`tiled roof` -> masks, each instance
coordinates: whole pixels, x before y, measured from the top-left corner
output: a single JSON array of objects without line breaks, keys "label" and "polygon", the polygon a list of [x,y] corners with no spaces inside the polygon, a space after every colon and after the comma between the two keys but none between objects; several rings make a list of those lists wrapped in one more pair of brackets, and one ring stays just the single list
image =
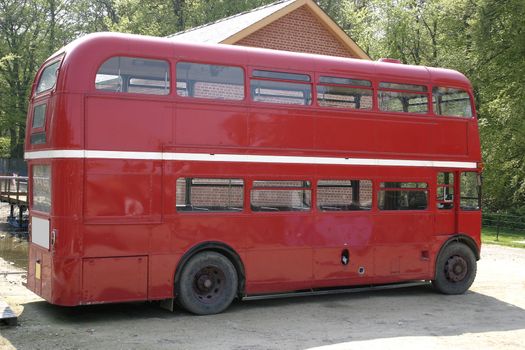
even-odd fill
[{"label": "tiled roof", "polygon": [[171,35],[168,38],[179,41],[188,42],[213,43],[220,43],[226,39],[258,22],[292,3],[296,0],[283,0],[242,13],[238,14],[210,23]]}]

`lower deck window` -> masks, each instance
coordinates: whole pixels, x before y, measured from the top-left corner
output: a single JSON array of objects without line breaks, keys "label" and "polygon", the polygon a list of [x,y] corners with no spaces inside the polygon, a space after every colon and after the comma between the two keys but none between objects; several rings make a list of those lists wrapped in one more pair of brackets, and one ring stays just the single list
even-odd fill
[{"label": "lower deck window", "polygon": [[309,181],[254,181],[250,197],[251,209],[254,211],[272,212],[285,211],[303,211],[311,209],[311,186]]},{"label": "lower deck window", "polygon": [[460,205],[461,209],[466,210],[479,210],[481,207],[481,179],[479,174],[475,172],[463,172],[460,176]]},{"label": "lower deck window", "polygon": [[437,178],[437,209],[452,209],[454,206],[454,173],[446,172],[438,173]]},{"label": "lower deck window", "polygon": [[372,205],[372,182],[369,180],[319,180],[317,184],[317,205],[320,210],[327,211],[338,211],[361,210],[370,210]]},{"label": "lower deck window", "polygon": [[49,213],[51,208],[51,169],[50,165],[32,165],[32,210],[39,211]]},{"label": "lower deck window", "polygon": [[416,182],[382,182],[380,186],[381,188],[378,194],[378,206],[380,210],[426,210],[428,203],[428,192],[426,183]]},{"label": "lower deck window", "polygon": [[195,212],[214,212],[243,211],[244,187],[244,181],[241,179],[226,179],[204,178],[178,178],[176,185],[176,207],[177,211]]}]

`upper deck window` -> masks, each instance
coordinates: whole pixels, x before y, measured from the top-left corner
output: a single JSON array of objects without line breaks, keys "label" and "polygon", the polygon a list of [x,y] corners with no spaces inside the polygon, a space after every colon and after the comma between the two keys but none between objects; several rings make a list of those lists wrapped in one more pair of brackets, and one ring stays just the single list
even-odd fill
[{"label": "upper deck window", "polygon": [[310,76],[306,74],[302,74],[285,72],[272,71],[260,70],[253,70],[252,75],[254,77],[273,79],[286,80],[292,80],[306,82],[311,82]]},{"label": "upper deck window", "polygon": [[[304,74],[279,72],[260,70],[254,70],[251,76],[264,79],[258,79],[252,78],[250,82],[250,87],[252,100],[256,102],[262,102],[280,104],[303,105],[310,105],[312,100],[312,89],[311,84],[302,82],[311,82],[310,75]],[[298,82],[282,81],[278,80],[289,80]]]},{"label": "upper deck window", "polygon": [[460,89],[441,87],[433,87],[433,106],[435,114],[439,115],[448,116],[471,117],[473,116],[470,97],[466,91]]},{"label": "upper deck window", "polygon": [[57,79],[57,72],[59,67],[60,61],[56,61],[44,68],[41,74],[36,90],[36,95],[42,92],[47,91],[55,87]]},{"label": "upper deck window", "polygon": [[321,76],[319,80],[320,83],[329,84],[343,85],[356,86],[370,87],[372,86],[370,81],[366,80],[353,79],[349,78],[334,77],[328,76]]},{"label": "upper deck window", "polygon": [[191,63],[189,62],[178,62],[176,66],[177,90],[177,94],[180,96],[206,99],[235,100],[239,101],[244,99],[244,72],[242,68],[238,67],[218,65]]},{"label": "upper deck window", "polygon": [[381,82],[379,85],[378,98],[379,108],[383,111],[398,112],[417,113],[424,114],[428,113],[428,102],[427,87],[423,85],[406,84],[387,82]]},{"label": "upper deck window", "polygon": [[367,110],[372,109],[373,104],[371,82],[366,80],[362,80],[347,78],[321,76],[319,80],[320,83],[317,87],[317,99],[319,106],[330,107]]},{"label": "upper deck window", "polygon": [[124,57],[119,56],[109,59],[102,64],[97,73],[95,80],[95,85],[97,90],[128,93],[150,94],[157,95],[167,95],[170,91],[170,81],[169,62],[162,60],[146,59],[142,58]]},{"label": "upper deck window", "polygon": [[425,92],[427,91],[427,87],[422,85],[404,84],[398,83],[385,82],[381,82],[379,85],[380,88],[392,89],[397,90],[405,90],[410,91]]}]

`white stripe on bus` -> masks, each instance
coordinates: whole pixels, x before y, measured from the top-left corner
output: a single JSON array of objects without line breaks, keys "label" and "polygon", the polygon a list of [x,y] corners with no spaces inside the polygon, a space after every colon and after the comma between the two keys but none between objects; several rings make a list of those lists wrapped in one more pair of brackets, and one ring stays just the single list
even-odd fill
[{"label": "white stripe on bus", "polygon": [[318,157],[298,156],[247,155],[245,154],[218,154],[196,153],[154,152],[107,151],[95,150],[45,150],[41,151],[30,151],[25,153],[25,159],[29,160],[42,159],[70,158],[91,159],[119,159],[142,160],[170,160],[189,161],[222,162],[270,163],[289,164],[345,165],[388,166],[421,167],[454,168],[460,168],[473,169],[477,168],[477,162],[440,161],[430,160],[379,159],[357,158]]}]

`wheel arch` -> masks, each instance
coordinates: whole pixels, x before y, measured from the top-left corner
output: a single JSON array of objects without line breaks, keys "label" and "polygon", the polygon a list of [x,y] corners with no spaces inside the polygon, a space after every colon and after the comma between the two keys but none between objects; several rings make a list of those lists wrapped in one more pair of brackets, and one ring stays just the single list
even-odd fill
[{"label": "wheel arch", "polygon": [[450,244],[454,242],[458,242],[464,244],[471,249],[478,261],[480,258],[480,248],[475,241],[475,240],[468,236],[464,234],[456,234],[445,241],[442,245],[437,256],[438,257],[439,257],[443,250]]},{"label": "wheel arch", "polygon": [[224,255],[235,267],[238,277],[238,295],[240,296],[244,295],[245,289],[245,272],[244,265],[240,256],[235,250],[225,243],[216,241],[209,241],[207,242],[203,242],[196,245],[189,249],[180,259],[175,271],[174,286],[174,293],[179,282],[181,271],[189,260],[194,256],[202,252],[211,251]]}]

